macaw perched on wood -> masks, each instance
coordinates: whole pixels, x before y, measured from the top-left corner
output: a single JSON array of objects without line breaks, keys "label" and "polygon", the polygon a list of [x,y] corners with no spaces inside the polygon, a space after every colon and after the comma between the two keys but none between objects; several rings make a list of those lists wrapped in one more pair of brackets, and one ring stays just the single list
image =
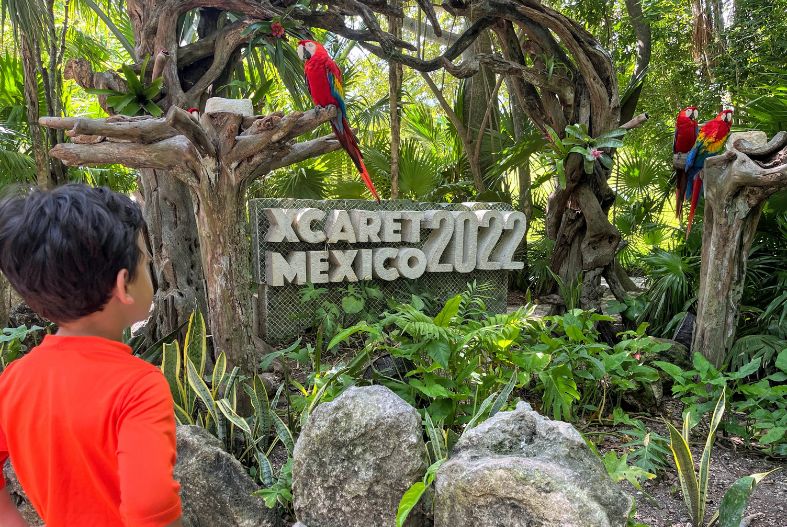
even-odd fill
[{"label": "macaw perched on wood", "polygon": [[[681,111],[677,117],[673,146],[673,154],[686,154],[690,152],[696,141],[699,129],[698,124],[698,108],[690,106]],[[676,169],[676,215],[679,219],[682,215],[682,208],[687,189],[688,177],[685,169]]]},{"label": "macaw perched on wood", "polygon": [[326,50],[320,43],[310,40],[300,40],[296,49],[299,56],[305,63],[305,75],[308,88],[314,104],[319,107],[334,105],[337,109],[337,117],[331,120],[331,126],[337,138],[354,163],[360,173],[364,183],[379,203],[380,199],[364,164],[362,155],[358,145],[358,141],[348,123],[341,72]]},{"label": "macaw perched on wood", "polygon": [[687,156],[685,168],[688,182],[686,190],[687,196],[691,192],[691,199],[687,230],[687,238],[689,234],[696,207],[702,187],[702,177],[697,177],[701,172],[707,159],[721,153],[723,149],[730,132],[733,110],[723,110],[712,120],[704,124],[700,130],[695,144]]}]

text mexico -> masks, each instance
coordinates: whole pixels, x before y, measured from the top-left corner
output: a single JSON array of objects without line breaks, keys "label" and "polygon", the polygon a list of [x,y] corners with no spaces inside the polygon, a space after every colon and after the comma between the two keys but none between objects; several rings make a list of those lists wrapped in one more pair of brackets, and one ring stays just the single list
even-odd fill
[{"label": "text mexico", "polygon": [[[301,243],[321,245],[320,250],[293,251],[287,253],[265,250],[265,284],[276,288],[287,284],[324,284],[376,279],[391,281],[401,278],[416,279],[427,273],[469,273],[476,270],[519,270],[525,263],[515,260],[515,252],[526,234],[526,216],[519,211],[477,210],[378,211],[366,210],[323,210],[315,208],[264,208],[263,212],[269,224],[264,240],[266,244],[287,243]],[[363,248],[345,248],[356,244],[363,244]],[[330,247],[340,243],[342,250]]]}]

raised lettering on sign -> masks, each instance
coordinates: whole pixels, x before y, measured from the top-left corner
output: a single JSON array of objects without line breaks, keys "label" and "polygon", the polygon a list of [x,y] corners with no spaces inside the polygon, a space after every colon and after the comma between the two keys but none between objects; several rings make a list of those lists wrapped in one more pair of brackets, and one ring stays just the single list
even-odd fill
[{"label": "raised lettering on sign", "polygon": [[[526,233],[526,216],[520,211],[473,210],[451,211],[445,210],[415,211],[323,210],[313,208],[291,209],[270,209],[263,210],[270,225],[264,240],[269,243],[302,243],[314,246],[312,250],[284,253],[265,251],[265,283],[270,286],[311,283],[318,284],[348,282],[377,279],[389,281],[401,278],[416,279],[428,272],[446,272],[469,273],[475,270],[489,271],[523,269],[524,263],[513,258]],[[420,244],[422,228],[429,233],[421,248],[399,245],[404,244]],[[345,246],[357,243],[372,244],[364,248],[349,249]],[[332,244],[342,244],[332,250]]]}]

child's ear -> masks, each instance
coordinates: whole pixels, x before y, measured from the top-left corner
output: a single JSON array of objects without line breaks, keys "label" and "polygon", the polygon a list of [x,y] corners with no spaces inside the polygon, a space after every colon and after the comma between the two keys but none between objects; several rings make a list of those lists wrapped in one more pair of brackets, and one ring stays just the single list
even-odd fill
[{"label": "child's ear", "polygon": [[115,287],[113,291],[113,296],[117,298],[122,304],[132,304],[134,300],[130,293],[128,288],[129,280],[129,273],[127,269],[121,269],[116,276],[116,280]]}]

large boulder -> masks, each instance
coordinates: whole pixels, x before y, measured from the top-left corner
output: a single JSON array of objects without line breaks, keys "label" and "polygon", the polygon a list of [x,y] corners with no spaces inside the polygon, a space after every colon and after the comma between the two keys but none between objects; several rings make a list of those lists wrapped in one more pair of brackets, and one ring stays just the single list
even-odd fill
[{"label": "large boulder", "polygon": [[520,402],[514,411],[502,412],[463,435],[456,445],[451,457],[436,474],[435,527],[572,527],[604,527],[625,525],[632,501],[608,476],[602,462],[591,452],[578,432],[568,423],[550,420],[533,411],[527,403]]},{"label": "large boulder", "polygon": [[[294,505],[297,518],[308,527],[365,527],[394,525],[399,501],[406,490],[415,482],[421,479],[425,471],[425,450],[421,420],[417,411],[386,387],[372,386],[348,389],[333,401],[319,405],[311,415],[295,446],[293,461],[293,487]],[[419,514],[413,514],[407,525],[417,525]]]},{"label": "large boulder", "polygon": [[278,527],[282,522],[275,511],[266,507],[262,498],[251,495],[258,487],[240,463],[232,456],[223,450],[220,441],[203,428],[196,426],[178,426],[177,431],[177,462],[174,475],[181,485],[181,495],[183,510],[183,523],[185,527]]}]

